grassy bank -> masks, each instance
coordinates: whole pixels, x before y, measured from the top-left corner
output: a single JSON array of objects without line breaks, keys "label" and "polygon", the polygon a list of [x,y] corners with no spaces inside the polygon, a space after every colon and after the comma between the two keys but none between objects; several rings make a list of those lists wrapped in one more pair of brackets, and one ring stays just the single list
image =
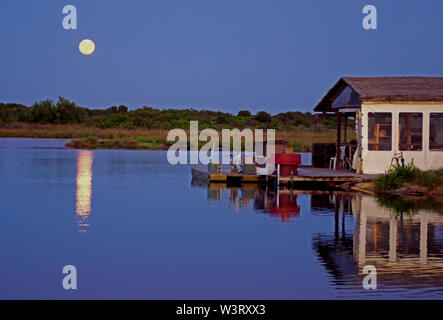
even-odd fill
[{"label": "grassy bank", "polygon": [[[16,122],[0,126],[0,137],[17,137],[40,138],[65,138],[74,139],[67,146],[73,148],[84,148],[135,149],[158,150],[165,149],[171,144],[167,142],[168,130],[160,129],[150,129],[136,128],[132,129],[104,128],[93,127],[81,124],[40,124]],[[335,130],[329,128],[317,126],[310,128],[300,126],[289,130],[277,130],[276,135],[277,139],[285,139],[293,147],[294,151],[301,152],[310,152],[312,142],[335,142]]]},{"label": "grassy bank", "polygon": [[139,135],[135,136],[107,139],[97,139],[96,137],[90,136],[71,140],[70,142],[66,144],[66,147],[80,149],[94,149],[98,148],[105,149],[123,149],[146,150],[158,150],[167,149],[169,145],[166,140],[166,138],[153,136],[141,136]]},{"label": "grassy bank", "polygon": [[435,205],[435,203],[443,205],[443,169],[423,171],[419,169],[412,164],[408,164],[403,167],[400,165],[394,167],[376,179],[374,183],[375,189],[383,201],[387,201],[396,202],[394,201],[397,197],[404,198],[395,201],[405,202],[406,197],[409,202],[414,202],[421,201],[425,203],[429,200]]}]

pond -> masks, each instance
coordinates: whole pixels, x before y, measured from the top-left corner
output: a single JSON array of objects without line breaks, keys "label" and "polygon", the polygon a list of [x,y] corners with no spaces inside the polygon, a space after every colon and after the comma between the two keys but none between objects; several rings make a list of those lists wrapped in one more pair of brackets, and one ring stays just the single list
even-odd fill
[{"label": "pond", "polygon": [[[437,210],[420,210],[404,213],[392,210],[369,195],[332,191],[272,190],[252,185],[231,187],[221,184],[206,185],[192,180],[189,165],[169,165],[164,151],[88,150],[65,149],[63,139],[17,139],[1,138],[0,143],[0,194],[2,222],[0,236],[0,298],[7,299],[384,299],[441,299],[443,294],[443,215]],[[74,265],[77,270],[77,290],[65,290],[62,285],[64,265]],[[377,271],[377,290],[364,290],[362,283],[365,276],[362,271],[365,265],[373,265]]]}]

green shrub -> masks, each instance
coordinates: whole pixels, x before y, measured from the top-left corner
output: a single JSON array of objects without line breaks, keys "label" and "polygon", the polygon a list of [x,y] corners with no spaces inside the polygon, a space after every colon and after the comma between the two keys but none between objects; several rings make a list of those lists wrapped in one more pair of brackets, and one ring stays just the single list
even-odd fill
[{"label": "green shrub", "polygon": [[237,116],[240,117],[249,117],[251,116],[251,112],[247,110],[242,110],[238,112]]},{"label": "green shrub", "polygon": [[374,184],[377,189],[385,191],[393,191],[399,188],[404,184],[408,182],[414,181],[420,174],[420,170],[411,163],[404,166],[397,165],[387,171],[382,175],[375,180]]},{"label": "green shrub", "polygon": [[393,191],[405,185],[418,185],[426,187],[429,189],[435,189],[443,185],[443,169],[423,171],[417,168],[412,163],[404,166],[397,165],[390,169],[384,174],[377,178],[374,183],[375,187],[379,190],[388,191]]},{"label": "green shrub", "polygon": [[267,123],[271,122],[272,118],[270,114],[264,111],[261,111],[257,113],[255,117],[257,121],[264,123]]}]

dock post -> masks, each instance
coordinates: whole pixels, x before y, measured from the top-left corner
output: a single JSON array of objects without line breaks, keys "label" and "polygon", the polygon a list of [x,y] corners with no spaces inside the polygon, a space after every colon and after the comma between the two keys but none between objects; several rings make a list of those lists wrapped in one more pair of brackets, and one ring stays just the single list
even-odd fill
[{"label": "dock post", "polygon": [[293,187],[293,171],[291,171],[290,174],[290,189],[294,188]]},{"label": "dock post", "polygon": [[338,242],[339,238],[339,205],[340,205],[338,200],[336,196],[335,198],[335,202],[334,215],[334,230],[335,242]]},{"label": "dock post", "polygon": [[336,111],[337,121],[337,127],[336,154],[336,163],[335,170],[340,170],[341,166],[340,160],[341,158],[340,154],[341,138],[341,131],[342,121],[342,117],[341,113]]}]

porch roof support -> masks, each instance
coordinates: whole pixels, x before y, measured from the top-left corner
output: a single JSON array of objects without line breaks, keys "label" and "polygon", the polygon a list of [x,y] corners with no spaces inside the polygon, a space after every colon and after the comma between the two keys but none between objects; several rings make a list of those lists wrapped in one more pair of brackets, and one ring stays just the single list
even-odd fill
[{"label": "porch roof support", "polygon": [[336,151],[336,161],[335,168],[336,170],[340,170],[341,166],[340,162],[341,156],[340,152],[341,140],[341,128],[342,116],[340,112],[336,112],[337,118],[337,132]]}]

